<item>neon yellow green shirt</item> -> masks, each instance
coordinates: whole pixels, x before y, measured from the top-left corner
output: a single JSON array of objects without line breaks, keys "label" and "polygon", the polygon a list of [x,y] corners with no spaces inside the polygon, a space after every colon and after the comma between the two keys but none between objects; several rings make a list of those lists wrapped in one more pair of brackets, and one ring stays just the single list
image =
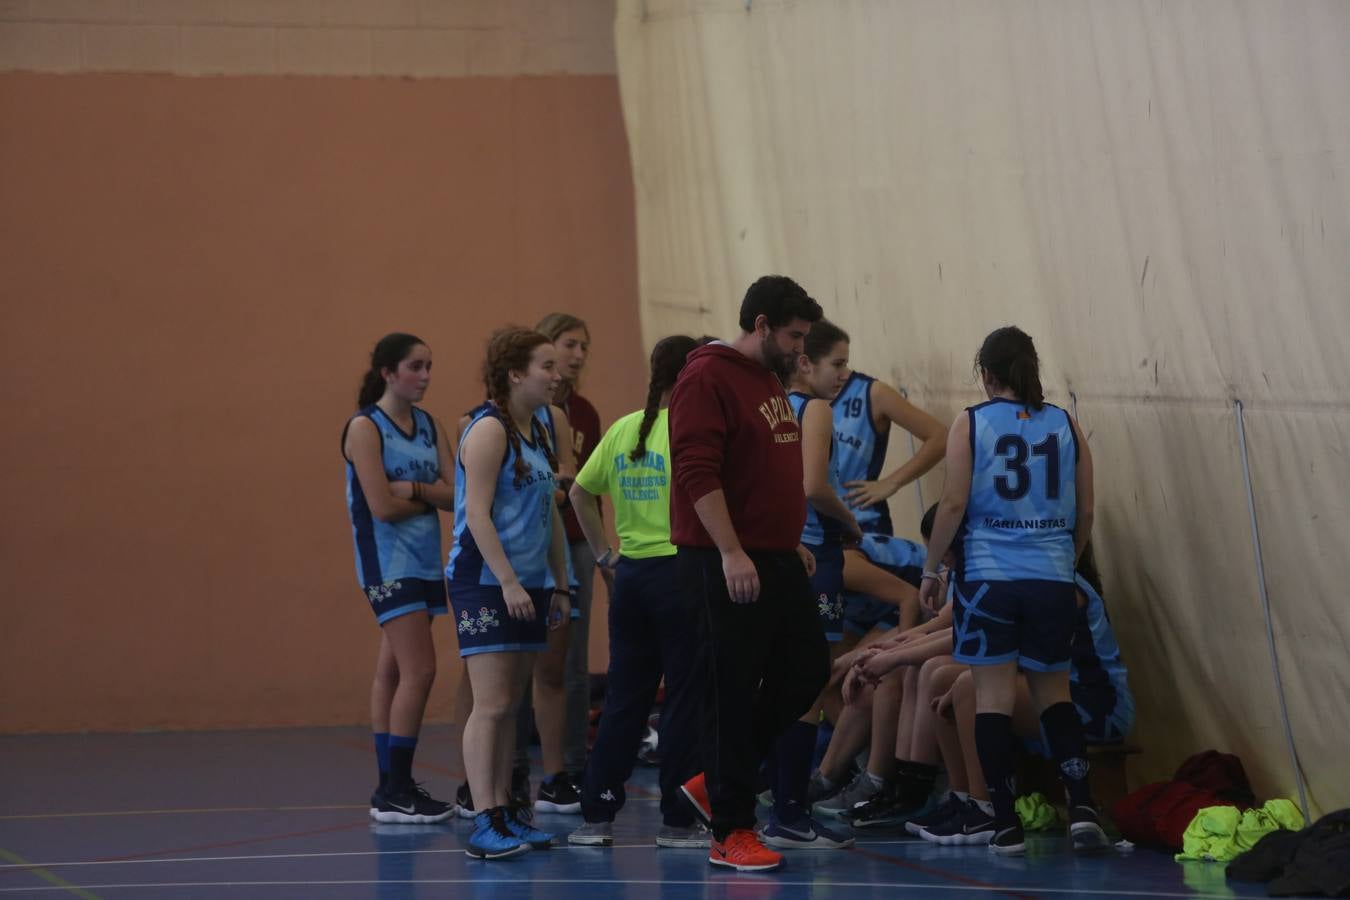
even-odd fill
[{"label": "neon yellow green shirt", "polygon": [[615,510],[615,524],[623,556],[633,559],[673,556],[677,551],[670,541],[670,482],[671,470],[667,411],[661,408],[647,437],[644,456],[634,463],[628,456],[636,446],[643,414],[640,410],[620,418],[606,432],[575,480],[585,490],[596,495],[609,494]]}]

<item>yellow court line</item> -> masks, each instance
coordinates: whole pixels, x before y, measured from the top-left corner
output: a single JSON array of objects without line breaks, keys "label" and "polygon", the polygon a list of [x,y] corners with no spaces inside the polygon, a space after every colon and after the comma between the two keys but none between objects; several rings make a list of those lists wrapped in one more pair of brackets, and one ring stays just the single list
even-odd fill
[{"label": "yellow court line", "polygon": [[0,816],[0,821],[103,817],[167,815],[243,812],[312,811],[368,809],[367,805],[339,804],[331,805],[254,807],[228,807],[107,811],[14,815]]},{"label": "yellow court line", "polygon": [[84,900],[102,900],[99,896],[81,888],[40,867],[30,867],[27,861],[13,852],[0,847],[0,858],[10,863],[27,867],[29,873]]}]

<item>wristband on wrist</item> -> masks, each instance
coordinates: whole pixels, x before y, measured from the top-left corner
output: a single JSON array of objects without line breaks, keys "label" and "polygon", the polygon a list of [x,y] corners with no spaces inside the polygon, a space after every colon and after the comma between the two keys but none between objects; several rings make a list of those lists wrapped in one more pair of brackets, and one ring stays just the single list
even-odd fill
[{"label": "wristband on wrist", "polygon": [[940,573],[925,571],[921,575],[921,580],[940,580]]},{"label": "wristband on wrist", "polygon": [[556,588],[551,592],[555,595],[562,595],[571,598],[571,591],[562,589]]}]

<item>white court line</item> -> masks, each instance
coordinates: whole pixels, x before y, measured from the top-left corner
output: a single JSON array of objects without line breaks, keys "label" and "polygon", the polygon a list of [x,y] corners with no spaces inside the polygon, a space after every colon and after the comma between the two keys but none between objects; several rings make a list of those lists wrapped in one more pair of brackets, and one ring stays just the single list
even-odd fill
[{"label": "white court line", "polygon": [[222,813],[297,811],[322,811],[367,809],[368,805],[339,804],[335,805],[313,805],[258,807],[216,807],[82,812],[62,813],[0,815],[1,821],[137,816],[149,816]]},{"label": "white court line", "polygon": [[[773,890],[786,886],[800,886],[874,889],[878,888],[919,889],[930,891],[1028,892],[1054,894],[1090,894],[1104,896],[1179,898],[1232,898],[1232,893],[1212,894],[1126,890],[1113,890],[1007,885],[978,886],[927,882],[848,882],[819,880],[783,880],[767,873],[759,877],[732,876],[704,879],[557,879],[535,878],[415,879],[396,880],[386,879],[303,881],[241,881],[104,884],[74,885],[82,890],[224,887],[306,887],[404,884],[409,885],[524,884],[577,885],[658,885],[667,884],[712,886],[733,885],[739,888],[760,886]],[[30,888],[0,888],[0,893],[70,890],[59,886],[38,886]]]},{"label": "white court line", "polygon": [[[373,856],[424,855],[462,853],[463,848],[452,848],[421,850],[331,851],[300,853],[235,855],[231,856],[189,857],[40,862],[0,865],[0,870],[125,865],[148,865],[172,863],[203,863]],[[633,844],[618,844],[605,847],[562,844],[548,849],[552,852],[558,850],[579,851],[607,851],[627,849],[656,849],[654,842]],[[893,840],[876,840],[857,843],[872,846],[917,843],[913,841]],[[447,837],[453,836],[454,832],[446,832]],[[667,848],[672,849],[700,849],[696,848]]]}]

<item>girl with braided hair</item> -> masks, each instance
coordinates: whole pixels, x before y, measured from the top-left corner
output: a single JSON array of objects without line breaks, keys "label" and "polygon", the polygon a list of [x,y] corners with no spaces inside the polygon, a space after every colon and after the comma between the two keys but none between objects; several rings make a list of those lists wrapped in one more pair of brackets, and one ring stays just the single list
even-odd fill
[{"label": "girl with braided hair", "polygon": [[[596,560],[613,583],[609,615],[610,665],[604,715],[586,767],[581,798],[584,825],[568,837],[569,843],[590,846],[612,846],[612,822],[625,800],[624,783],[631,773],[655,695],[664,675],[666,691],[660,729],[662,826],[656,838],[657,847],[707,847],[708,833],[682,801],[680,785],[702,768],[695,760],[699,713],[704,684],[696,615],[689,595],[680,589],[675,548],[670,541],[670,458],[667,412],[670,393],[690,351],[699,345],[693,338],[678,334],[659,341],[653,350],[646,407],[617,420],[600,441],[571,488],[572,506]],[[600,494],[610,495],[621,551],[609,547],[596,502]]]},{"label": "girl with braided hair", "polygon": [[477,858],[503,859],[552,845],[552,836],[530,826],[523,811],[509,805],[512,734],[518,705],[531,676],[535,655],[547,646],[548,621],[565,618],[570,610],[563,533],[553,495],[558,464],[535,410],[549,403],[561,380],[551,342],[542,334],[510,326],[493,334],[488,343],[484,381],[490,403],[466,427],[458,449],[455,506],[455,545],[446,569],[462,655],[471,684],[474,704],[463,731],[464,758],[471,793],[479,807],[466,853]]}]

